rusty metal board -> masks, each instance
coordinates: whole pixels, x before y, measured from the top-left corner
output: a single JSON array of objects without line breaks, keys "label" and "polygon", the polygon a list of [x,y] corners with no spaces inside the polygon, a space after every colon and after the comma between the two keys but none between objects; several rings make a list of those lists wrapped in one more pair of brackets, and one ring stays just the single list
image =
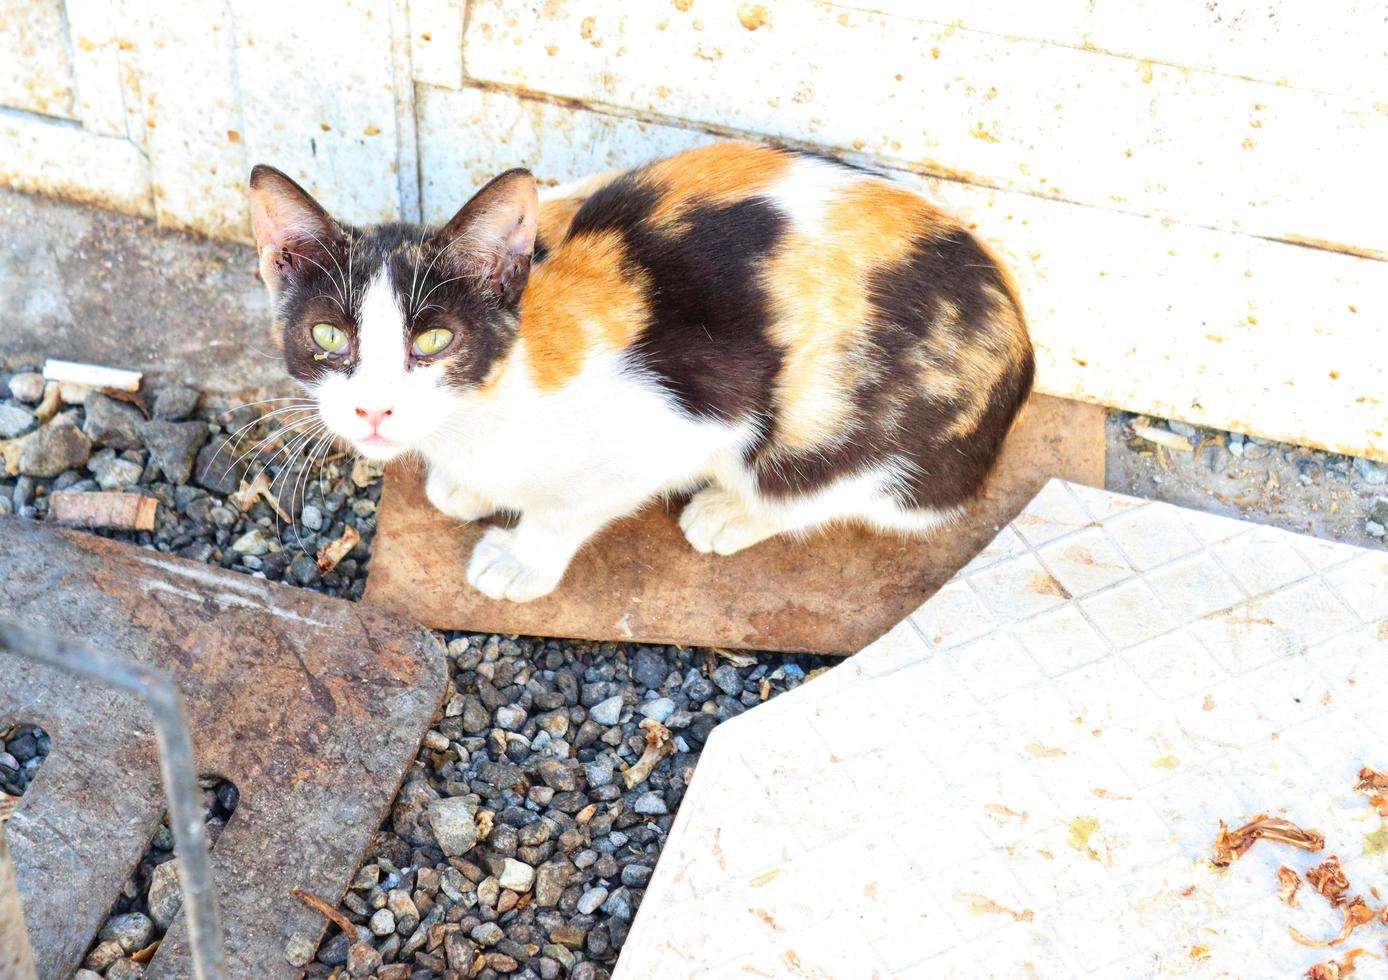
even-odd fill
[{"label": "rusty metal board", "polygon": [[[241,801],[212,853],[213,874],[225,924],[230,976],[263,978],[297,976],[283,957],[292,934],[322,935],[323,919],[288,894],[296,884],[334,903],[340,897],[394,795],[444,691],[447,675],[440,641],[430,632],[395,614],[73,532],[58,531],[15,518],[0,518],[0,612],[39,628],[79,637],[104,652],[164,668],[177,679],[186,703],[199,767],[236,783]],[[158,825],[164,805],[150,717],[134,698],[0,653],[0,724],[20,720],[43,726],[53,739],[53,752],[7,825],[7,835],[41,976],[66,976],[77,966]],[[188,977],[187,935],[180,915],[150,964],[150,978]]]},{"label": "rusty metal board", "polygon": [[1104,411],[1096,406],[1036,395],[1009,440],[985,493],[965,520],[924,540],[878,535],[850,527],[821,533],[805,541],[776,538],[729,557],[701,555],[688,546],[675,521],[678,505],[656,504],[609,528],[576,557],[560,587],[551,595],[524,605],[489,600],[465,583],[465,561],[484,524],[462,525],[434,510],[423,497],[422,473],[412,466],[387,469],[365,601],[412,614],[434,628],[583,638],[847,654],[860,650],[924,602],[1017,514],[1051,476],[1102,488],[1104,476]]}]

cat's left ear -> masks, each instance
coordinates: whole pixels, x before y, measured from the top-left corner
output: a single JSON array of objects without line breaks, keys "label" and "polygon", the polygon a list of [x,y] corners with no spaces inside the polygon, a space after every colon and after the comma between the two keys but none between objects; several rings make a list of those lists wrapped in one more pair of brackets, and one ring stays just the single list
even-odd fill
[{"label": "cat's left ear", "polygon": [[538,226],[538,198],[534,177],[528,170],[517,168],[498,175],[476,193],[436,235],[435,240],[445,251],[444,264],[465,274],[476,275],[483,279],[497,301],[508,309],[516,306],[528,280]]},{"label": "cat's left ear", "polygon": [[252,226],[259,256],[261,275],[273,298],[312,267],[325,268],[330,264],[328,244],[339,236],[338,226],[319,203],[292,179],[274,168],[262,164],[253,168],[249,183]]}]

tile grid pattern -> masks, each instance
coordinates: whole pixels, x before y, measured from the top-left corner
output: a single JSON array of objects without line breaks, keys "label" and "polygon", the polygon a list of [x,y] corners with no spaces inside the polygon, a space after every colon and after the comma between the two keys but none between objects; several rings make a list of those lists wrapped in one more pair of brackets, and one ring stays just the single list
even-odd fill
[{"label": "tile grid pattern", "polygon": [[[706,752],[622,961],[622,976],[824,972],[832,976],[1051,975],[1272,975],[1316,960],[1286,937],[1287,910],[1262,908],[1275,893],[1271,873],[1287,855],[1257,852],[1221,876],[1200,865],[1218,822],[1276,809],[1320,828],[1348,866],[1388,887],[1382,868],[1362,859],[1371,816],[1349,790],[1360,762],[1387,763],[1388,727],[1377,708],[1387,691],[1388,641],[1388,556],[1053,480],[995,541],[923,607],[845,666],[723,727]],[[1234,924],[1248,919],[1272,929],[1262,943],[1240,939]],[[1315,929],[1309,909],[1297,927]]]}]

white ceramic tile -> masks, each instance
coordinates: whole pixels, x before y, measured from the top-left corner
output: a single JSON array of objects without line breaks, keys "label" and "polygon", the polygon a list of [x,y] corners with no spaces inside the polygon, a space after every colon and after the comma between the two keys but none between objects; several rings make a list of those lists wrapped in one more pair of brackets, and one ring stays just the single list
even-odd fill
[{"label": "white ceramic tile", "polygon": [[1145,571],[1199,550],[1200,542],[1187,528],[1174,508],[1148,505],[1115,516],[1103,524],[1104,530],[1118,545],[1129,558],[1134,568]]},{"label": "white ceramic tile", "polygon": [[1165,566],[1146,576],[1148,585],[1177,620],[1182,623],[1231,607],[1246,598],[1227,571],[1207,553],[1201,553]]},{"label": "white ceramic tile", "polygon": [[1026,630],[1019,631],[1018,639],[1046,674],[1055,676],[1108,655],[1110,648],[1073,604],[1067,604],[1028,621]]},{"label": "white ceramic tile", "polygon": [[1087,617],[1116,648],[1120,649],[1153,639],[1175,627],[1176,622],[1157,598],[1149,586],[1141,578],[1132,578],[1113,588],[1078,602],[1079,607]]},{"label": "white ceramic tile", "polygon": [[1133,569],[1126,557],[1114,546],[1104,532],[1096,528],[1087,528],[1039,549],[1038,556],[1044,565],[1072,596],[1084,596],[1131,576]]},{"label": "white ceramic tile", "polygon": [[1256,596],[1280,587],[1303,577],[1311,571],[1311,566],[1286,539],[1290,536],[1272,529],[1260,528],[1215,547],[1212,552],[1249,595]]},{"label": "white ceramic tile", "polygon": [[1209,692],[1228,676],[1194,635],[1185,629],[1180,629],[1124,651],[1124,659],[1151,687],[1162,698],[1170,699],[1183,697],[1199,692]]},{"label": "white ceramic tile", "polygon": [[1018,621],[1063,604],[1070,598],[1063,588],[1041,565],[1033,555],[1026,554],[973,575],[967,579],[994,616],[1001,622],[1008,623]]},{"label": "white ceramic tile", "polygon": [[935,649],[946,650],[976,638],[996,628],[997,622],[967,583],[962,580],[955,580],[942,587],[925,606],[908,617],[908,621],[916,626],[921,636]]},{"label": "white ceramic tile", "polygon": [[1305,869],[1315,857],[1261,844],[1224,873],[1206,861],[1218,825],[1272,812],[1322,831],[1356,883],[1388,885],[1388,873],[1363,848],[1375,818],[1351,788],[1361,763],[1388,765],[1388,669],[1388,557],[1053,481],[1035,504],[932,600],[860,655],[821,678],[727,723],[711,738],[617,967],[617,980],[662,976],[963,977],[1296,976],[1321,957],[1289,940],[1291,922],[1332,935],[1335,924],[1276,904],[1274,872],[1281,862]]},{"label": "white ceramic tile", "polygon": [[1090,524],[1091,519],[1062,481],[1049,481],[1011,525],[1022,539],[1032,547],[1036,548],[1054,539]]}]

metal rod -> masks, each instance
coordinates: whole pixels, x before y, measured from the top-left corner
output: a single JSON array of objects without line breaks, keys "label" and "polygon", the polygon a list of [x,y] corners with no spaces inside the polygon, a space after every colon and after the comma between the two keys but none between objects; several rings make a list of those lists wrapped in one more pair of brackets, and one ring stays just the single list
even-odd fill
[{"label": "metal rod", "polygon": [[194,971],[197,980],[224,980],[226,973],[223,933],[211,877],[208,843],[193,750],[179,691],[166,672],[143,665],[100,655],[82,645],[25,627],[0,617],[0,645],[19,656],[103,682],[136,695],[150,708],[155,724],[163,780],[177,856]]}]

